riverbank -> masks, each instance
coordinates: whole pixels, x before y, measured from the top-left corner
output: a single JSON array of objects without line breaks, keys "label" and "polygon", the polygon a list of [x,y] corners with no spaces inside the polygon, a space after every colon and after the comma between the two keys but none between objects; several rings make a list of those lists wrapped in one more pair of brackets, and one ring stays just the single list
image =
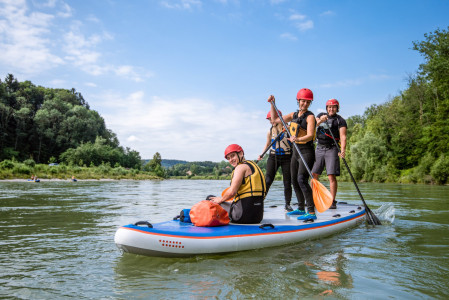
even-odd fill
[{"label": "riverbank", "polygon": [[29,180],[33,175],[42,180],[71,180],[73,175],[78,180],[120,180],[124,179],[139,180],[164,179],[152,172],[144,171],[133,169],[124,168],[120,166],[112,167],[108,164],[103,164],[99,166],[82,167],[70,165],[52,165],[28,163],[14,162],[5,160],[0,163],[0,180]]}]

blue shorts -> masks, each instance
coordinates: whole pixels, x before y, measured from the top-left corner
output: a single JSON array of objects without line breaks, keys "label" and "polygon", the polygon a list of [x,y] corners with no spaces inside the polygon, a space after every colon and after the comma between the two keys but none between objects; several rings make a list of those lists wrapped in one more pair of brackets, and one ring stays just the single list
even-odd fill
[{"label": "blue shorts", "polygon": [[340,162],[338,154],[338,150],[336,146],[329,148],[318,144],[315,153],[315,162],[312,169],[312,173],[316,174],[321,175],[325,166],[327,175],[331,175],[340,176]]}]

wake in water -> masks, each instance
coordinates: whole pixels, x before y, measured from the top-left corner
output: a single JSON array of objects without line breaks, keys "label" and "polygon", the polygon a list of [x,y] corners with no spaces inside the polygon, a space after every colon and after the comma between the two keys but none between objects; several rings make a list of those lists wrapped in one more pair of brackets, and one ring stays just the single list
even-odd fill
[{"label": "wake in water", "polygon": [[385,224],[387,222],[391,224],[394,222],[395,216],[395,208],[393,204],[394,203],[386,203],[376,210],[375,214],[381,221],[381,222]]}]

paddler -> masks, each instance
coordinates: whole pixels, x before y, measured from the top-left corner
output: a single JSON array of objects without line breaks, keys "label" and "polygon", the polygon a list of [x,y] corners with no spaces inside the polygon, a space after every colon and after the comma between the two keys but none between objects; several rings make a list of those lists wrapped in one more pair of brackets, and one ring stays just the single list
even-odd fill
[{"label": "paddler", "polygon": [[[221,197],[211,197],[210,200],[219,204],[228,211],[232,223],[250,224],[259,223],[263,220],[264,205],[263,202],[267,192],[265,178],[263,173],[256,163],[245,159],[242,147],[236,144],[230,144],[225,150],[224,155],[234,169],[231,175],[231,181],[230,186]],[[225,202],[234,198],[233,203]]]},{"label": "paddler", "polygon": [[[291,156],[291,152],[292,143],[288,140],[288,136],[284,129],[282,124],[275,122],[275,117],[271,115],[271,111],[269,111],[266,118],[271,123],[271,127],[267,134],[267,138],[264,150],[272,144],[267,161],[265,177],[266,178],[267,194],[274,180],[279,167],[281,167],[283,176],[285,207],[285,211],[289,212],[293,210],[291,206],[292,190],[291,176],[290,172]],[[260,154],[257,161],[259,161],[263,158]],[[281,111],[278,112],[282,115]]]},{"label": "paddler", "polygon": [[[314,114],[308,109],[313,99],[313,93],[310,89],[302,88],[297,93],[296,98],[298,106],[298,110],[287,115],[281,116],[286,123],[291,122],[289,130],[291,136],[289,139],[292,143],[296,143],[297,147],[292,147],[293,151],[291,162],[291,170],[292,182],[298,201],[298,209],[287,213],[287,215],[298,215],[297,220],[312,220],[316,219],[315,208],[312,191],[308,181],[310,176],[297,150],[298,147],[309,169],[313,166],[315,158],[315,152],[313,142],[315,135],[315,130],[316,122]],[[267,100],[273,105],[275,98],[272,94]],[[276,112],[274,106],[271,104],[271,114],[275,116]],[[276,123],[282,123],[278,116],[275,120]],[[307,204],[307,213],[304,209]]]},{"label": "paddler", "polygon": [[[339,157],[345,158],[347,123],[341,116],[337,114],[339,111],[339,102],[335,99],[331,99],[326,102],[326,113],[319,113],[316,118],[317,124],[317,145],[315,153],[315,162],[312,171],[313,177],[318,180],[325,166],[328,177],[330,186],[330,191],[333,198],[333,203],[329,209],[337,209],[336,195],[338,186],[336,176],[340,176],[340,164]],[[341,152],[339,152],[333,138],[340,144]]]}]

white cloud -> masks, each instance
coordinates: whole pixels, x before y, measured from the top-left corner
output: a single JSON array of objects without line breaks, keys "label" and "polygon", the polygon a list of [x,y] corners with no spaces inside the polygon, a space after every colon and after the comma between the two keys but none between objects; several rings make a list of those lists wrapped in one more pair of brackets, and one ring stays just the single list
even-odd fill
[{"label": "white cloud", "polygon": [[288,19],[296,28],[303,32],[313,28],[314,24],[312,20],[308,19],[308,16],[303,14],[298,13],[293,10],[290,10],[290,15]]},{"label": "white cloud", "polygon": [[128,137],[127,142],[142,142],[143,140],[133,135],[132,135]]},{"label": "white cloud", "polygon": [[165,1],[161,1],[160,4],[165,7],[171,9],[181,9],[190,10],[194,8],[195,7],[201,7],[203,3],[199,0],[167,0]]},{"label": "white cloud", "polygon": [[295,41],[297,40],[297,37],[290,33],[284,33],[279,36],[283,39],[285,39]]},{"label": "white cloud", "polygon": [[[42,3],[31,3],[36,6],[29,8],[25,0],[9,1],[1,0],[0,5],[0,66],[8,69],[13,73],[21,73],[25,75],[32,75],[64,65],[71,65],[91,75],[97,76],[111,73],[134,81],[140,82],[153,74],[140,68],[127,65],[116,65],[105,63],[102,54],[102,44],[106,41],[113,40],[113,36],[107,32],[87,34],[85,32],[87,26],[81,21],[70,19],[72,15],[72,8],[63,1],[53,0]],[[69,24],[67,28],[56,23],[58,19],[64,18],[64,24]],[[53,11],[53,14],[43,13],[36,10],[40,8]],[[88,17],[91,22],[100,22],[93,16]],[[62,56],[55,54],[61,52],[66,55]]]},{"label": "white cloud", "polygon": [[68,18],[72,16],[72,9],[68,4],[64,3],[62,3],[62,10],[57,13],[58,15],[59,16],[63,18]]},{"label": "white cloud", "polygon": [[56,80],[52,80],[48,83],[50,83],[52,87],[57,88],[64,88],[66,86],[67,82],[64,80],[58,79],[54,79]]},{"label": "white cloud", "polygon": [[335,15],[335,12],[330,10],[326,11],[320,14],[320,16],[330,16]]},{"label": "white cloud", "polygon": [[296,27],[301,31],[306,31],[313,28],[314,26],[314,25],[313,21],[309,20],[308,21],[299,23],[296,24]]},{"label": "white cloud", "polygon": [[295,21],[299,20],[301,21],[306,19],[306,16],[304,15],[299,14],[295,13],[296,14],[292,14],[289,18],[289,20]]},{"label": "white cloud", "polygon": [[100,106],[108,128],[116,133],[120,141],[126,141],[126,146],[140,152],[142,158],[150,158],[157,152],[161,153],[163,158],[194,160],[206,160],[219,161],[223,160],[223,152],[225,147],[232,143],[237,143],[242,145],[248,158],[255,159],[263,147],[269,126],[264,117],[267,112],[257,111],[250,113],[235,105],[218,105],[210,101],[199,99],[166,99],[155,97],[148,100],[141,90],[124,97],[119,97],[114,94],[99,96],[95,103]]},{"label": "white cloud", "polygon": [[0,2],[0,63],[8,67],[13,68],[20,72],[28,74],[49,69],[65,62],[56,55],[52,54],[49,47],[51,41],[46,37],[50,32],[51,27],[54,16],[38,12],[29,13],[25,1],[14,1],[6,2]]}]

